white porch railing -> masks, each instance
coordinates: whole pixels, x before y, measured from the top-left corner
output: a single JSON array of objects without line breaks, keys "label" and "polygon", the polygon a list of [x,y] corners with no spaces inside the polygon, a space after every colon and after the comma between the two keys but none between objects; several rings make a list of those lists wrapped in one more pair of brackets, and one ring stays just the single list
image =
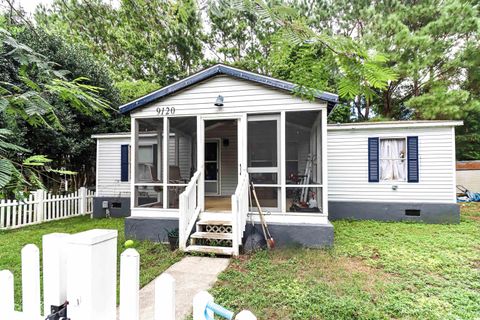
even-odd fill
[{"label": "white porch railing", "polygon": [[239,246],[242,241],[249,209],[248,207],[249,191],[249,174],[245,171],[243,171],[235,192],[231,199],[232,207],[232,229],[233,237],[232,244],[235,256],[239,256]]},{"label": "white porch railing", "polygon": [[74,192],[64,195],[54,195],[43,190],[38,190],[32,193],[26,198],[22,200],[0,200],[0,229],[9,229],[18,228],[29,225],[36,224],[47,221],[57,220],[90,213],[92,213],[94,192],[83,187]]},{"label": "white porch railing", "polygon": [[198,182],[203,168],[200,168],[200,170],[196,171],[186,188],[184,192],[180,194],[179,199],[179,249],[184,251],[186,248],[188,239],[197,219],[201,209],[198,205]]}]

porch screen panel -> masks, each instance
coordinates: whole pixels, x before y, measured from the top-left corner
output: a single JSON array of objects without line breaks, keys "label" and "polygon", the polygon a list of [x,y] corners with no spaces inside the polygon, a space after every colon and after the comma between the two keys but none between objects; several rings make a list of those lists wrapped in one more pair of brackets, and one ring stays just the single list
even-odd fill
[{"label": "porch screen panel", "polygon": [[189,182],[196,170],[196,163],[197,163],[195,150],[196,148],[196,117],[177,117],[173,118],[169,118],[169,138],[168,153],[167,157],[168,161],[168,182],[167,180],[168,199],[167,208],[179,208],[179,197]]},{"label": "porch screen panel", "polygon": [[135,152],[135,188],[134,201],[135,207],[154,208],[162,208],[163,204],[163,186],[162,163],[163,157],[162,153],[163,119],[137,119],[138,129],[134,134],[136,139]]},{"label": "porch screen panel", "polygon": [[[252,116],[248,117],[247,135],[248,145],[247,157],[248,163],[248,169],[251,181],[254,183],[261,207],[273,211],[278,211],[280,208],[280,193],[279,176],[280,172],[279,153],[279,115],[274,115],[266,115]],[[253,211],[257,210],[255,205]]]},{"label": "porch screen panel", "polygon": [[322,212],[321,204],[322,188],[322,142],[321,111],[297,111],[293,112],[286,112],[285,121],[285,159],[284,172],[286,180],[286,201],[287,211],[292,212],[305,212],[318,213]]}]

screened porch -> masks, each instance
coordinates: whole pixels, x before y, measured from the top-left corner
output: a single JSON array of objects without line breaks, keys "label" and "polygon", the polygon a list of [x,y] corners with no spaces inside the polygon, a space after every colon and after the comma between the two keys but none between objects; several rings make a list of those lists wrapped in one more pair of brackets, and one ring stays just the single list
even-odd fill
[{"label": "screened porch", "polygon": [[[134,179],[132,209],[147,212],[178,212],[180,195],[185,189],[199,167],[202,167],[200,182],[203,186],[197,195],[202,206],[201,211],[224,212],[231,211],[231,197],[235,192],[241,170],[246,170],[255,187],[260,204],[265,210],[274,214],[303,213],[316,215],[326,213],[324,209],[326,203],[323,172],[324,128],[323,110],[311,110],[309,111],[285,111],[277,113],[245,115],[246,125],[240,127],[236,119],[226,117],[216,120],[199,116],[181,116],[158,118],[132,118],[134,163],[131,167]],[[250,202],[250,211],[254,213],[258,209]],[[197,154],[201,154],[202,162],[198,161]]]}]

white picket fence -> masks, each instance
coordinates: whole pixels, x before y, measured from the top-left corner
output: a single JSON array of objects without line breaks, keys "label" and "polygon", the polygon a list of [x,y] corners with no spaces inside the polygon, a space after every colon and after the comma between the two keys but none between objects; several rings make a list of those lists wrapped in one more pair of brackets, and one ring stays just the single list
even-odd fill
[{"label": "white picket fence", "polygon": [[[43,236],[42,246],[43,250],[43,311],[41,307],[40,281],[41,277],[40,264],[40,252],[37,246],[28,243],[22,250],[22,312],[14,311],[14,276],[9,270],[0,270],[0,319],[17,320],[43,320],[51,314],[49,307],[62,305],[68,300],[67,315],[71,320],[139,320],[140,314],[139,291],[140,257],[136,249],[127,249],[120,256],[120,302],[117,315],[116,298],[117,276],[117,230],[94,229],[76,234],[54,233]],[[155,281],[154,320],[175,320],[175,279],[165,272]],[[223,314],[225,319],[233,319],[233,314],[214,303],[213,297],[206,292],[199,292],[193,300],[193,320],[213,320],[213,314]],[[234,319],[239,320],[256,320],[255,316],[248,311],[242,311]]]},{"label": "white picket fence", "polygon": [[29,225],[36,224],[46,221],[57,220],[80,215],[92,213],[94,192],[83,187],[72,193],[64,195],[55,195],[44,190],[38,190],[32,193],[26,198],[22,200],[0,200],[0,229],[9,229],[18,228]]}]

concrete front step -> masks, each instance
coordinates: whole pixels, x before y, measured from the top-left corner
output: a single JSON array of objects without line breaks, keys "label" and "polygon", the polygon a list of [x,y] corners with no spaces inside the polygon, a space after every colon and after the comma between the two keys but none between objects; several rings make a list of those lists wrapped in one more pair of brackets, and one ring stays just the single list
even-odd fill
[{"label": "concrete front step", "polygon": [[234,251],[232,247],[228,247],[210,246],[194,245],[190,245],[186,248],[186,252],[207,253],[211,253],[221,255],[226,255],[230,256],[234,254]]},{"label": "concrete front step", "polygon": [[206,239],[225,240],[232,240],[233,238],[233,234],[231,233],[225,233],[205,232],[201,232],[197,231],[191,235],[191,238],[200,239]]}]

